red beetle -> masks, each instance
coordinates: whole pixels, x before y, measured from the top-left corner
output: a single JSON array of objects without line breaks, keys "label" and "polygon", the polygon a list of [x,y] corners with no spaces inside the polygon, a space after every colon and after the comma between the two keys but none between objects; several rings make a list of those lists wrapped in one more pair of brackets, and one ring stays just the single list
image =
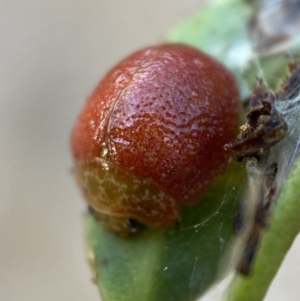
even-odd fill
[{"label": "red beetle", "polygon": [[233,140],[237,131],[239,116],[239,93],[233,76],[225,67],[211,57],[192,47],[181,44],[164,44],[142,49],[124,59],[105,75],[87,101],[74,126],[71,139],[77,181],[96,216],[107,228],[122,235],[135,231],[140,224],[151,228],[168,226],[180,218],[180,204],[191,205],[198,202],[212,180],[222,171],[227,159],[223,146],[227,142]]}]

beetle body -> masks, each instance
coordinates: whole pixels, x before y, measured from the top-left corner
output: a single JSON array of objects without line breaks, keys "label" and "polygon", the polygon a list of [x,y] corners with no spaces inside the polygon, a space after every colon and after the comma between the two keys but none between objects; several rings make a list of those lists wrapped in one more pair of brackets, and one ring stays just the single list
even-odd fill
[{"label": "beetle body", "polygon": [[121,234],[126,232],[128,219],[132,219],[151,228],[168,226],[180,218],[180,204],[191,205],[197,203],[210,183],[221,171],[227,160],[223,147],[225,143],[234,139],[239,119],[239,97],[234,78],[228,70],[209,56],[192,47],[181,44],[165,44],[142,49],[124,59],[105,75],[87,101],[73,129],[71,140],[77,180],[88,202],[94,209],[99,219],[110,229]]}]

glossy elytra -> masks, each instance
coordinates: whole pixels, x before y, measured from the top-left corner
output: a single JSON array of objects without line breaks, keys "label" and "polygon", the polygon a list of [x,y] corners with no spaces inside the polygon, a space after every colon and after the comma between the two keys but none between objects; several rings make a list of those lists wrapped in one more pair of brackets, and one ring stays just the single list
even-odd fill
[{"label": "glossy elytra", "polygon": [[239,97],[235,80],[228,70],[209,56],[192,47],[181,44],[164,44],[142,49],[124,59],[106,74],[88,99],[73,128],[71,140],[77,181],[88,203],[94,210],[96,218],[107,228],[122,235],[137,231],[142,225],[151,228],[167,226],[180,219],[180,205],[192,205],[199,201],[209,184],[222,171],[227,159],[222,145],[234,139],[238,127],[239,105]]}]

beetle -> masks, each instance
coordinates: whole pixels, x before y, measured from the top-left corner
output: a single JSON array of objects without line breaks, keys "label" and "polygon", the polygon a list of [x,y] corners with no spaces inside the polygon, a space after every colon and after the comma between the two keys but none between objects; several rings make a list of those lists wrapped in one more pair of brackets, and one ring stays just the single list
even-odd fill
[{"label": "beetle", "polygon": [[144,48],[128,56],[111,69],[102,79],[86,102],[72,130],[71,141],[72,152],[75,164],[75,175],[80,188],[89,205],[93,208],[94,215],[106,228],[121,235],[133,233],[144,226],[151,228],[157,228],[169,226],[180,219],[180,205],[192,205],[198,202],[211,182],[219,175],[226,163],[228,156],[222,146],[234,138],[238,127],[240,106],[238,89],[233,75],[220,63],[208,55],[193,47],[183,44],[161,44]]}]

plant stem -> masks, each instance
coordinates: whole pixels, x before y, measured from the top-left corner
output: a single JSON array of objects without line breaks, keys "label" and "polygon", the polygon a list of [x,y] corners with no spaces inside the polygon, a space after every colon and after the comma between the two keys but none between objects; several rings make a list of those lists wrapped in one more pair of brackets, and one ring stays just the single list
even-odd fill
[{"label": "plant stem", "polygon": [[300,230],[300,191],[299,187],[300,169],[300,159],[298,158],[287,179],[283,186],[281,191],[277,199],[277,204],[273,207],[267,229],[262,236],[261,243],[253,267],[253,273],[248,277],[236,275],[231,284],[226,301],[259,301],[263,299],[285,256]]}]

